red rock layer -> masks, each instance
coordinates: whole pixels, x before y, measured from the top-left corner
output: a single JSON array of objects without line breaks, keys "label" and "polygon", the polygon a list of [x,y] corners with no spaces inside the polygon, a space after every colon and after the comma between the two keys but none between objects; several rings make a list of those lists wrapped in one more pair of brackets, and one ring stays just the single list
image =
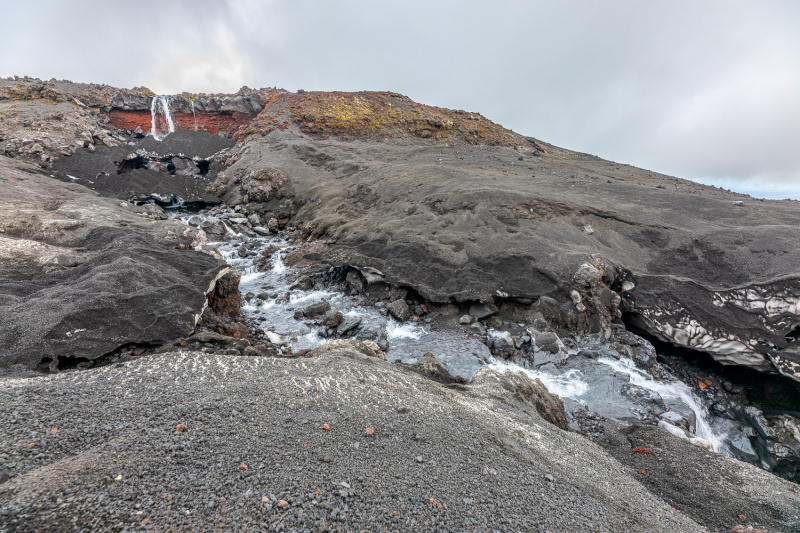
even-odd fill
[{"label": "red rock layer", "polygon": [[[213,134],[223,132],[233,136],[241,127],[249,124],[255,117],[244,113],[228,112],[208,113],[210,112],[184,113],[172,113],[173,122],[176,130],[193,130],[206,131]],[[126,128],[135,129],[140,126],[143,132],[149,132],[151,128],[151,112],[142,110],[138,111],[129,111],[113,109],[107,115],[111,124],[119,129]]]}]

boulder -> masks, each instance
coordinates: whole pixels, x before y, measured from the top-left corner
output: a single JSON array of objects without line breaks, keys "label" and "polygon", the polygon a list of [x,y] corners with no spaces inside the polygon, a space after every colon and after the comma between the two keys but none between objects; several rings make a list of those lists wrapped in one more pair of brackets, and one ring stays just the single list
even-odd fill
[{"label": "boulder", "polygon": [[534,334],[533,341],[539,350],[555,354],[562,352],[567,352],[562,342],[556,333],[552,332],[535,332]]},{"label": "boulder", "polygon": [[227,231],[226,228],[222,222],[218,220],[206,220],[201,223],[199,227],[206,233],[214,237],[220,237],[226,235]]},{"label": "boulder", "polygon": [[474,317],[478,320],[484,319],[497,313],[498,309],[494,304],[486,304],[478,303],[476,304],[472,304],[469,309],[469,315]]},{"label": "boulder", "polygon": [[441,364],[431,352],[425,352],[423,356],[409,366],[412,370],[442,383],[464,383],[468,381],[466,378],[456,375],[451,374],[446,367]]},{"label": "boulder", "polygon": [[336,332],[340,336],[348,333],[359,327],[362,321],[362,318],[358,316],[345,316],[342,322],[338,326]]},{"label": "boulder", "polygon": [[323,321],[324,325],[330,328],[334,328],[338,326],[342,323],[343,318],[343,314],[338,310],[330,309],[324,313],[323,317]]},{"label": "boulder", "polygon": [[393,317],[400,321],[407,321],[411,314],[410,308],[407,303],[404,299],[397,299],[397,300],[390,302],[386,307]]},{"label": "boulder", "polygon": [[561,367],[569,360],[569,354],[565,351],[559,351],[553,352],[542,350],[533,352],[533,363],[534,367],[539,368],[545,365],[551,364],[555,367]]},{"label": "boulder", "polygon": [[506,359],[514,357],[516,354],[516,347],[510,332],[506,331],[498,331],[492,330],[487,333],[492,342],[492,350],[493,354],[499,357],[506,358]]},{"label": "boulder", "polygon": [[313,286],[313,282],[309,276],[305,275],[300,275],[295,282],[290,286],[290,290],[296,290],[307,291],[311,290]]},{"label": "boulder", "polygon": [[303,314],[307,317],[314,317],[319,316],[324,314],[331,309],[329,302],[324,300],[322,301],[308,306],[303,310]]},{"label": "boulder", "polygon": [[254,169],[247,173],[241,180],[241,191],[246,194],[250,202],[267,202],[274,198],[280,198],[286,193],[287,179],[286,175],[281,171],[273,169]]},{"label": "boulder", "polygon": [[517,403],[533,410],[546,421],[563,430],[569,429],[563,401],[556,395],[550,393],[545,385],[538,379],[533,380],[521,372],[513,372],[499,373],[484,367],[474,375],[469,386],[470,392],[484,394],[491,398],[503,399],[509,403]]},{"label": "boulder", "polygon": [[620,394],[626,397],[632,401],[643,410],[647,412],[655,412],[662,413],[668,411],[660,395],[656,392],[634,384],[628,383],[621,385]]},{"label": "boulder", "polygon": [[209,289],[208,298],[208,306],[215,314],[219,315],[226,313],[232,316],[238,315],[242,302],[241,294],[238,287],[241,279],[241,271],[235,269],[229,268],[222,271],[220,275],[213,281]]}]

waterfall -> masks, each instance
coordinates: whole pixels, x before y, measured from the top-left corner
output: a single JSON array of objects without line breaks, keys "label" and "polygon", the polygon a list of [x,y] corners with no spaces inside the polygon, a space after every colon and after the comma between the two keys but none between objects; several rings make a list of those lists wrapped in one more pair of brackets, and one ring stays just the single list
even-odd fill
[{"label": "waterfall", "polygon": [[193,113],[194,125],[194,131],[198,130],[197,120],[195,110],[194,100],[190,100],[192,112]]},{"label": "waterfall", "polygon": [[[153,138],[160,141],[175,130],[169,107],[169,102],[166,96],[160,95],[153,96],[151,107],[151,131]],[[159,122],[166,122],[167,131],[162,134],[159,134],[158,125]],[[157,120],[159,116],[163,116],[163,119]]]}]

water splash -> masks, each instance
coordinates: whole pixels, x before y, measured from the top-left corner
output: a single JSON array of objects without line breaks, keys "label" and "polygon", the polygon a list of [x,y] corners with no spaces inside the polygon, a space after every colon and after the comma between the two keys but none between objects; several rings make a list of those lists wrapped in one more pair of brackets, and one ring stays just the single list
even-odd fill
[{"label": "water splash", "polygon": [[272,258],[273,260],[272,271],[277,274],[281,274],[286,271],[286,267],[283,261],[282,250],[278,250],[273,254]]},{"label": "water splash", "polygon": [[[175,131],[174,125],[169,107],[169,102],[166,96],[161,95],[157,95],[153,97],[151,105],[151,132],[154,139],[160,141],[164,139],[169,134]],[[162,123],[166,122],[167,131],[160,135],[158,127],[160,122]]]},{"label": "water splash", "polygon": [[391,319],[390,318],[386,325],[387,338],[390,340],[403,338],[418,339],[425,333],[424,329],[412,323],[399,324],[399,323]]},{"label": "water splash", "polygon": [[555,375],[540,371],[526,368],[519,365],[501,360],[496,360],[489,364],[489,368],[501,373],[510,372],[522,372],[532,379],[538,379],[547,387],[548,391],[557,395],[561,398],[569,398],[577,400],[590,389],[587,382],[582,379],[582,375],[580,371],[576,369],[571,369],[560,375]]}]

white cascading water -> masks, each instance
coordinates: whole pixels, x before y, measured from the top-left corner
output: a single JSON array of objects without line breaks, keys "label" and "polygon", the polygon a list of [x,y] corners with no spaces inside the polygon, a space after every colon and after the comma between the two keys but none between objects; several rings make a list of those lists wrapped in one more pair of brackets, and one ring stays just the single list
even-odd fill
[{"label": "white cascading water", "polygon": [[194,102],[193,100],[190,100],[194,123],[194,131],[197,131],[198,129],[197,119],[196,116]]},{"label": "white cascading water", "polygon": [[[658,393],[664,400],[678,400],[688,407],[694,412],[696,420],[695,435],[708,441],[716,452],[726,452],[728,447],[725,441],[725,436],[715,433],[710,423],[711,415],[703,403],[685,383],[678,381],[658,381],[645,372],[637,368],[631,359],[621,359],[599,358],[598,362],[605,364],[616,372],[624,373],[630,376],[630,383]],[[523,372],[530,377],[539,379],[552,392],[563,398],[570,398],[580,402],[583,396],[590,392],[591,385],[583,379],[581,372],[574,368],[561,374],[549,374],[542,371],[525,368],[516,364],[496,359],[488,367],[499,372]]]},{"label": "white cascading water", "polygon": [[502,360],[495,360],[488,365],[491,369],[501,373],[510,372],[522,372],[532,379],[539,379],[548,389],[548,391],[557,395],[562,398],[569,398],[577,400],[585,393],[589,390],[589,384],[581,378],[581,374],[578,370],[572,369],[560,375],[555,375],[540,371],[523,367],[519,365]]},{"label": "white cascading water", "polygon": [[608,365],[616,371],[625,373],[630,376],[630,383],[656,392],[664,399],[678,399],[694,411],[696,419],[696,426],[695,435],[710,442],[715,452],[721,452],[727,448],[723,438],[714,432],[710,423],[710,415],[708,410],[702,402],[686,384],[680,381],[658,381],[645,372],[637,368],[631,359],[622,359],[618,360],[607,358],[599,358],[599,362]]},{"label": "white cascading water", "polygon": [[[169,103],[167,97],[162,95],[157,95],[152,99],[151,110],[151,132],[154,139],[160,141],[164,139],[169,134],[175,131],[174,125],[169,107]],[[157,116],[163,116],[167,124],[167,131],[162,134],[159,133],[157,125],[158,123]]]}]

